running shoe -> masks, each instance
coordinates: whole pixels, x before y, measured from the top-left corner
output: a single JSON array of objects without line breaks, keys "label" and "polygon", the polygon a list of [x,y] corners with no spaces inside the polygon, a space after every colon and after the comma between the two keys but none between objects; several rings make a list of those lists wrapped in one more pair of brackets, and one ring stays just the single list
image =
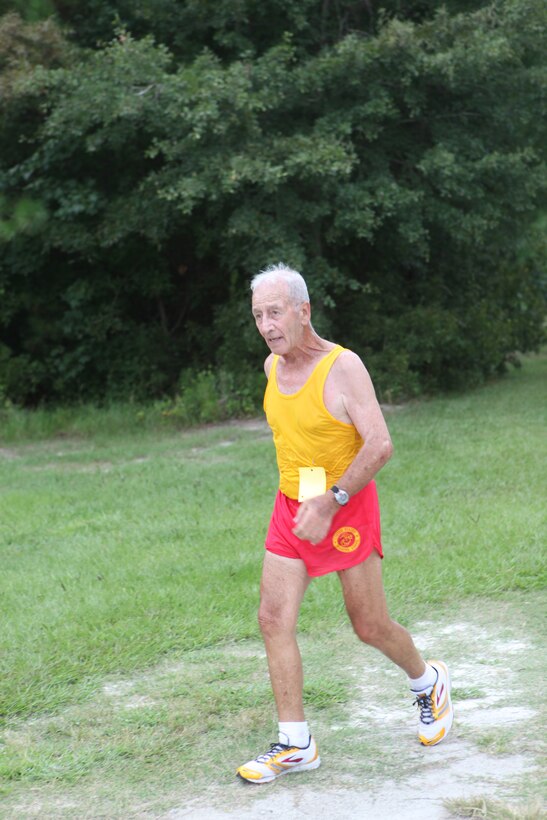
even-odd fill
[{"label": "running shoe", "polygon": [[450,696],[451,683],[448,668],[444,662],[437,660],[430,660],[426,662],[437,672],[437,679],[432,689],[421,693],[416,693],[414,704],[418,706],[419,712],[419,724],[418,737],[421,744],[425,746],[434,746],[443,740],[449,732],[453,722],[454,712]]},{"label": "running shoe", "polygon": [[287,773],[304,771],[319,768],[320,760],[315,740],[310,736],[308,745],[304,748],[277,743],[273,744],[268,751],[238,768],[236,773],[242,779],[252,783],[259,784],[270,782],[279,776]]}]

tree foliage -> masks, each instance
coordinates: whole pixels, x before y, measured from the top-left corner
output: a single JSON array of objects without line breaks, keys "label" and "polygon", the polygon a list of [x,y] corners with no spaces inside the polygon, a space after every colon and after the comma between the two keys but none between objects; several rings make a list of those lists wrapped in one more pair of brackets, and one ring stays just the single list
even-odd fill
[{"label": "tree foliage", "polygon": [[[538,220],[546,187],[544,94],[547,15],[541,0],[506,0],[485,5],[454,3],[438,11],[435,3],[251,2],[56,3],[58,17],[73,24],[67,36],[51,21],[27,24],[10,14],[0,25],[0,81],[7,89],[0,106],[0,294],[0,385],[18,401],[112,395],[155,395],[176,388],[182,371],[214,364],[238,373],[255,366],[261,349],[249,320],[246,284],[251,274],[269,262],[283,260],[303,271],[311,286],[317,326],[362,354],[386,395],[466,384],[499,369],[515,351],[534,349],[540,342],[544,303],[540,274],[546,257]],[[24,202],[28,218],[14,217]]]}]

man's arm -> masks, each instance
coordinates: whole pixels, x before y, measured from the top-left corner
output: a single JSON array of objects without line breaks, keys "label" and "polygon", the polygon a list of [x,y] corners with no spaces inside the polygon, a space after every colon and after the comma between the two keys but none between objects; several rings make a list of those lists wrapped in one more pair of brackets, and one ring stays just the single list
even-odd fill
[{"label": "man's arm", "polygon": [[[341,408],[363,439],[363,445],[352,462],[338,481],[339,486],[353,496],[369,482],[391,457],[393,450],[392,442],[369,375],[360,358],[355,354],[348,351],[340,355],[333,367],[332,391],[338,391],[341,401]],[[295,521],[294,534],[301,539],[317,543],[327,536],[333,517],[340,507],[329,488],[325,494],[306,501],[300,505]]]}]

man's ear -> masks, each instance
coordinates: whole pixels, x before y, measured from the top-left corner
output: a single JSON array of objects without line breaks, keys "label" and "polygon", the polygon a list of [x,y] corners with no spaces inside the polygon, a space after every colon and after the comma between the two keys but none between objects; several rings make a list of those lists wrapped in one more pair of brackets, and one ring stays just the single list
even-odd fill
[{"label": "man's ear", "polygon": [[300,312],[301,320],[303,325],[309,325],[311,318],[311,306],[309,302],[303,302],[300,306]]}]

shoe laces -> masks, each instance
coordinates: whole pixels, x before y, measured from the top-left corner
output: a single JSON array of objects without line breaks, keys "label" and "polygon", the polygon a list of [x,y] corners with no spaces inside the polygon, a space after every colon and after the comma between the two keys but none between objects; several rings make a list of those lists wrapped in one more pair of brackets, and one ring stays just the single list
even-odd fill
[{"label": "shoe laces", "polygon": [[267,763],[270,759],[280,752],[288,750],[291,747],[287,745],[279,743],[273,743],[268,751],[260,755],[256,758],[257,762],[263,763]]},{"label": "shoe laces", "polygon": [[433,698],[432,693],[428,694],[422,694],[416,697],[413,703],[415,705],[420,709],[420,722],[427,724],[431,724],[435,722],[435,718],[433,714]]}]

